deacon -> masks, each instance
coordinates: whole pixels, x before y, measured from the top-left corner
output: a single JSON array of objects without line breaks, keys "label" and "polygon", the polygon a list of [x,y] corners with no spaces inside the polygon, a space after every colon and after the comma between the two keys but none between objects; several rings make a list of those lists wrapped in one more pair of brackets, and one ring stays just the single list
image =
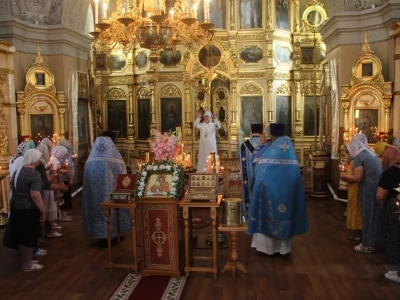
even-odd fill
[{"label": "deacon", "polygon": [[[248,233],[253,234],[253,238],[251,246],[258,251],[271,255],[278,253],[285,255],[291,251],[291,240],[294,235],[302,234],[308,231],[308,218],[305,203],[304,189],[298,162],[296,156],[294,147],[289,137],[277,137],[275,141],[272,141],[261,157],[255,169],[255,182],[249,209]],[[272,128],[276,126],[271,126],[271,135],[276,134]]]},{"label": "deacon", "polygon": [[[207,158],[211,152],[215,152],[217,155],[216,132],[222,127],[216,117],[215,113],[211,114],[211,111],[205,111],[204,116],[200,110],[199,111],[197,117],[193,125],[196,128],[200,130],[200,136],[199,153],[198,162],[197,173],[204,173],[207,167]],[[201,121],[203,116],[204,118],[202,123]]]},{"label": "deacon", "polygon": [[263,124],[251,124],[251,131],[252,133],[250,138],[242,143],[240,151],[240,156],[242,168],[243,195],[244,203],[244,210],[246,218],[248,215],[247,213],[249,205],[251,192],[249,187],[251,186],[251,182],[254,177],[254,173],[251,164],[253,152],[254,152],[256,147],[263,141]]}]

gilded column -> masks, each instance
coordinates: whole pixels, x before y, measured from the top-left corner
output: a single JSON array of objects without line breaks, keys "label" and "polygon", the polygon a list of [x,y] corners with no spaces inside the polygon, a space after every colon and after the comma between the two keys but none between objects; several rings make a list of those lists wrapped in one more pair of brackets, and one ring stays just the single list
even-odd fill
[{"label": "gilded column", "polygon": [[[267,97],[268,115],[268,123],[272,123],[274,121],[273,118],[273,113],[272,100],[273,86],[273,82],[274,81],[270,80],[268,81],[267,82],[267,91],[268,99]],[[269,100],[269,104],[268,102]]]},{"label": "gilded column", "polygon": [[152,135],[152,131],[157,128],[156,124],[156,120],[155,103],[155,83],[153,80],[149,81],[151,97],[150,95],[151,109],[150,115],[151,113],[150,131],[150,135]]},{"label": "gilded column", "polygon": [[272,5],[272,1],[270,0],[267,1],[266,11],[266,15],[267,29],[271,29],[272,27],[272,17],[273,19],[272,10],[273,12]]},{"label": "gilded column", "polygon": [[60,128],[59,137],[60,139],[64,138],[65,134],[65,126],[64,122],[65,116],[64,117],[66,109],[63,107],[64,108],[59,108],[59,116]]},{"label": "gilded column", "polygon": [[347,100],[346,102],[342,102],[342,107],[344,108],[343,123],[343,143],[346,144],[348,143],[349,139],[349,132],[348,119],[349,107],[349,103]]},{"label": "gilded column", "polygon": [[0,155],[7,155],[8,153],[8,143],[7,126],[5,120],[5,114],[3,108],[3,106],[5,99],[2,87],[4,81],[5,83],[7,76],[5,73],[0,73]]},{"label": "gilded column", "polygon": [[235,22],[235,13],[234,15],[235,9],[235,0],[230,0],[230,30],[235,30],[236,27]]},{"label": "gilded column", "polygon": [[231,112],[231,140],[237,140],[237,131],[238,125],[236,125],[240,122],[238,119],[238,110],[237,91],[237,81],[232,79],[231,84],[231,108],[230,106]]},{"label": "gilded column", "polygon": [[128,85],[128,104],[129,108],[128,123],[128,139],[132,140],[133,139],[134,139],[135,132],[134,123],[134,110],[133,91],[133,87],[132,85]]},{"label": "gilded column", "polygon": [[294,2],[295,6],[294,13],[295,11],[294,19],[295,23],[294,24],[294,28],[295,32],[300,32],[300,19],[299,4],[299,0],[295,0]]},{"label": "gilded column", "polygon": [[300,104],[301,106],[300,100],[301,102],[300,87],[300,81],[295,81],[295,108],[296,106],[295,119],[296,123],[299,122],[301,122],[301,111]]},{"label": "gilded column", "polygon": [[190,86],[188,81],[185,81],[184,84],[184,107],[185,119],[184,119],[186,124],[190,123],[192,120],[191,111],[190,92]]}]

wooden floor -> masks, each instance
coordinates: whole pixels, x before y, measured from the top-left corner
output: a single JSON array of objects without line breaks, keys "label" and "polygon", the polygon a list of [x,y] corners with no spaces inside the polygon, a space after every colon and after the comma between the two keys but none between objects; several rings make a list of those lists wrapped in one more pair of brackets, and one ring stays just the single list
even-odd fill
[{"label": "wooden floor", "polygon": [[[210,273],[194,273],[190,275],[184,293],[183,299],[225,300],[238,299],[393,299],[400,299],[400,285],[385,279],[384,273],[395,268],[384,263],[382,250],[372,254],[353,252],[352,247],[358,243],[348,240],[343,215],[345,204],[338,201],[307,199],[310,228],[306,234],[294,237],[291,254],[284,256],[277,255],[269,256],[258,253],[250,247],[251,237],[241,233],[239,237],[239,261],[243,262],[248,271],[247,275],[239,272],[234,280],[230,272],[220,273],[217,280]],[[97,241],[92,239],[81,231],[81,200],[79,195],[74,198],[73,222],[61,223],[64,236],[60,238],[49,240],[45,247],[49,254],[39,260],[45,265],[44,270],[26,273],[21,271],[19,255],[17,251],[0,247],[0,299],[58,299],[107,299],[130,270],[114,270],[111,274],[107,268],[107,249]],[[224,265],[228,259],[228,249],[222,249],[220,253],[220,266]],[[129,255],[130,238],[126,234],[127,238],[123,241],[126,257]],[[4,232],[4,227],[0,232],[1,237]]]}]

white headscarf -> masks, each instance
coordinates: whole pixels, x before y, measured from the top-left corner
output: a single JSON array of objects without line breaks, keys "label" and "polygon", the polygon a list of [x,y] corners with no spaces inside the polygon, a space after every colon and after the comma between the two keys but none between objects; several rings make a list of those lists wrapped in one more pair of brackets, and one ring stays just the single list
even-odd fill
[{"label": "white headscarf", "polygon": [[48,138],[46,137],[45,139],[44,137],[40,144],[43,145],[50,146],[48,147],[53,147],[53,145],[52,141]]},{"label": "white headscarf", "polygon": [[53,155],[59,160],[60,160],[65,156],[68,151],[68,149],[66,147],[62,146],[57,146],[52,149],[52,155]]},{"label": "white headscarf", "polygon": [[42,155],[41,154],[41,159],[44,165],[45,165],[49,162],[50,158],[49,151],[48,152],[48,147],[45,145],[41,144],[37,146],[36,149],[40,151]]},{"label": "white headscarf", "polygon": [[203,117],[207,116],[211,117],[212,115],[210,111],[206,111],[203,116],[205,116]]},{"label": "white headscarf", "polygon": [[39,150],[35,149],[30,149],[26,151],[24,155],[24,158],[17,167],[17,168],[14,181],[14,186],[16,186],[17,179],[20,172],[23,166],[31,164],[36,162],[40,159],[41,155],[41,153]]},{"label": "white headscarf", "polygon": [[355,134],[351,141],[346,145],[348,151],[352,158],[355,158],[361,151],[365,150],[369,151],[372,155],[376,156],[376,154],[370,149],[368,145],[368,141],[367,137],[363,134],[359,133]]}]

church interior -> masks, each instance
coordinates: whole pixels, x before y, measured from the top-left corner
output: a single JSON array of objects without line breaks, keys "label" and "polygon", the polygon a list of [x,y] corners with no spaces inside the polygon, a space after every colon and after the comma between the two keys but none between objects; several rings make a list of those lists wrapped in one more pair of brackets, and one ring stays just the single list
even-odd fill
[{"label": "church interior", "polygon": [[[390,267],[384,260],[382,250],[372,254],[352,252],[353,242],[346,239],[345,215],[348,185],[340,178],[341,167],[348,159],[345,146],[357,132],[365,134],[371,150],[380,140],[392,144],[400,135],[400,2],[396,0],[160,0],[50,0],[34,1],[0,0],[0,192],[1,226],[6,224],[9,210],[10,188],[9,162],[21,141],[27,137],[37,142],[48,135],[55,143],[64,138],[69,140],[78,159],[75,165],[73,222],[63,225],[65,234],[61,239],[48,241],[45,272],[21,274],[18,268],[18,253],[8,249],[0,249],[1,261],[5,262],[0,271],[1,299],[108,299],[126,274],[125,269],[109,271],[107,267],[107,249],[90,240],[81,230],[80,201],[85,163],[97,137],[107,130],[116,133],[115,145],[132,174],[140,168],[138,163],[149,159],[149,140],[153,130],[179,132],[182,137],[182,164],[190,171],[198,164],[200,135],[193,125],[200,108],[215,113],[222,127],[215,134],[220,161],[238,158],[242,142],[251,138],[251,124],[262,124],[267,135],[270,123],[286,123],[285,135],[293,142],[306,194],[310,228],[307,234],[294,238],[291,255],[261,255],[250,248],[251,236],[238,232],[238,255],[248,273],[238,272],[235,279],[229,271],[214,277],[206,272],[190,273],[181,299],[400,299],[400,285],[386,280],[383,275]],[[229,249],[220,249],[219,268],[229,259]],[[129,252],[131,236],[122,242],[122,251]]]}]

